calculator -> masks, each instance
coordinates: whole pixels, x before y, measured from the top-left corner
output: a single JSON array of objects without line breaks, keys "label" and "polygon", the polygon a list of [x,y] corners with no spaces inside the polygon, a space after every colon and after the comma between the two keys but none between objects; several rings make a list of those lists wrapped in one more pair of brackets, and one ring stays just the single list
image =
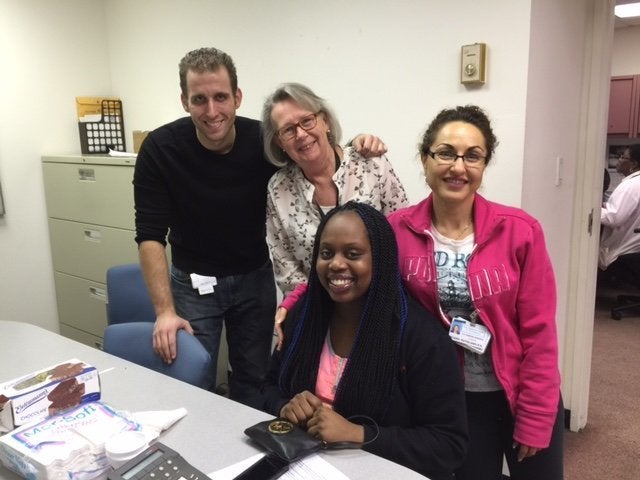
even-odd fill
[{"label": "calculator", "polygon": [[138,455],[115,470],[108,475],[108,480],[207,480],[209,477],[194,467],[175,451],[160,442],[156,442]]}]

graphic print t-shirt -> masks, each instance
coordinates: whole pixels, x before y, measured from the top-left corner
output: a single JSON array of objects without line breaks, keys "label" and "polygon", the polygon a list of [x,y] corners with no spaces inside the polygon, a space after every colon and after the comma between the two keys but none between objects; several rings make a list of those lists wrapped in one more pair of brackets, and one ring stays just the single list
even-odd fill
[{"label": "graphic print t-shirt", "polygon": [[[444,312],[452,319],[457,316],[470,320],[473,309],[467,282],[467,267],[474,243],[474,234],[460,240],[449,239],[433,228],[435,262],[437,271],[438,292],[441,306]],[[484,354],[478,354],[463,348],[464,355],[465,391],[482,392],[501,390],[502,388],[495,375],[491,359],[491,342]]]}]

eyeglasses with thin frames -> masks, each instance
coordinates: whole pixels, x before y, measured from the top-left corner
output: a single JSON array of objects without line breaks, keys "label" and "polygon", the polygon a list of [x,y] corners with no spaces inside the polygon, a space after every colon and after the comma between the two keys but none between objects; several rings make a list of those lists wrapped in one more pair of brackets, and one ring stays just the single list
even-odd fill
[{"label": "eyeglasses with thin frames", "polygon": [[277,134],[282,141],[289,141],[295,138],[297,134],[298,127],[305,131],[308,131],[314,128],[317,124],[317,114],[313,113],[304,117],[298,122],[294,124],[287,125],[277,130]]},{"label": "eyeglasses with thin frames", "polygon": [[469,151],[462,155],[458,155],[454,150],[442,150],[434,152],[430,150],[427,150],[428,154],[435,159],[438,164],[443,165],[453,165],[459,158],[462,159],[465,166],[477,168],[483,163],[487,156],[485,156],[473,151]]}]

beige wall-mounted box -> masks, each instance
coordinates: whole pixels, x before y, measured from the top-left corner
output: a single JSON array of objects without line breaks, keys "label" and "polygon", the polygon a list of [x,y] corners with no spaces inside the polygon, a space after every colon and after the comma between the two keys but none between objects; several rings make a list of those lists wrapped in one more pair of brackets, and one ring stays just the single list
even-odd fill
[{"label": "beige wall-mounted box", "polygon": [[133,136],[133,152],[138,153],[141,145],[143,141],[146,137],[149,132],[150,131],[145,131],[135,130],[132,132]]}]

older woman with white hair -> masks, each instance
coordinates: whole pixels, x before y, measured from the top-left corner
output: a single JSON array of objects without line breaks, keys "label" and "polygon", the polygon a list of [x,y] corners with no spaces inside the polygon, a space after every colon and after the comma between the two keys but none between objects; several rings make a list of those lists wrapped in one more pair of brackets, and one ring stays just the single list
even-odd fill
[{"label": "older woman with white hair", "polygon": [[309,87],[296,83],[281,84],[266,100],[261,114],[266,158],[281,169],[273,175],[268,184],[267,215],[267,239],[273,259],[276,281],[286,298],[276,313],[276,330],[282,343],[282,333],[278,325],[284,318],[286,311],[294,305],[299,295],[300,289],[304,290],[309,273],[315,233],[322,218],[331,209],[352,200],[368,204],[386,214],[408,205],[407,196],[401,183],[385,155],[365,159],[351,147],[340,148],[342,130],[334,112],[324,99],[315,94]]}]

